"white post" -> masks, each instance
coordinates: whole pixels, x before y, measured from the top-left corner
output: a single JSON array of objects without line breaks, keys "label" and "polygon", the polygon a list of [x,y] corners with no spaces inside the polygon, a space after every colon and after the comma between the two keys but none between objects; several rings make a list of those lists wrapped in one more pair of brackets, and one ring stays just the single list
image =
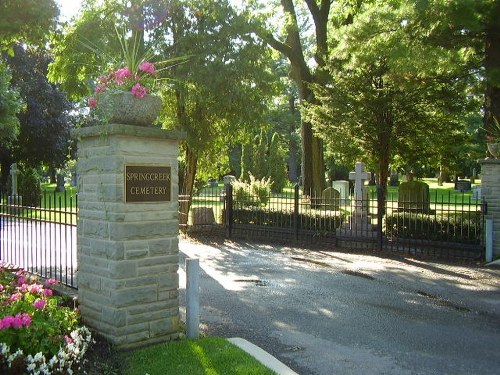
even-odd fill
[{"label": "white post", "polygon": [[186,274],[186,315],[187,337],[196,339],[199,338],[199,324],[200,320],[199,313],[199,259],[187,258],[185,262]]},{"label": "white post", "polygon": [[485,260],[487,263],[492,262],[493,258],[493,219],[486,219],[485,224]]}]

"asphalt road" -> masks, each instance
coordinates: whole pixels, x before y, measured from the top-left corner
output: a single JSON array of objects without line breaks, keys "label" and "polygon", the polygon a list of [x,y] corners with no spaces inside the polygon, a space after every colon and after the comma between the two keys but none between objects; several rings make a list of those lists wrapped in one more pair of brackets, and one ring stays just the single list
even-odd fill
[{"label": "asphalt road", "polygon": [[418,374],[498,374],[500,367],[500,269],[399,258],[389,259],[375,256],[322,251],[311,251],[287,247],[227,242],[208,244],[180,240],[181,262],[180,266],[181,306],[184,306],[185,284],[184,261],[186,257],[199,258],[202,271],[200,278],[200,300],[202,328],[207,334],[228,337],[241,337],[261,347],[302,375],[387,374],[401,375]]}]

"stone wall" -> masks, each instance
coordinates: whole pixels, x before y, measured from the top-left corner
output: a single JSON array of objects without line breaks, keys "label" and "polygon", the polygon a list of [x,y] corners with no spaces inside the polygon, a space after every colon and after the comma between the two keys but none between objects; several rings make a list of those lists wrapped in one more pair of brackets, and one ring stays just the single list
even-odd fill
[{"label": "stone wall", "polygon": [[500,159],[491,159],[486,159],[479,161],[482,165],[481,170],[481,194],[484,198],[487,204],[487,214],[485,215],[485,219],[493,219],[493,259],[500,257]]},{"label": "stone wall", "polygon": [[[111,124],[104,127],[79,128],[73,135],[78,139],[78,158],[77,169],[79,193],[78,198],[78,292],[79,306],[85,323],[99,332],[120,348],[132,348],[169,340],[178,336],[179,320],[178,285],[178,168],[177,163],[179,134],[158,129],[126,125]],[[127,165],[167,166],[171,168],[171,200],[166,202],[125,203],[125,169]]]}]

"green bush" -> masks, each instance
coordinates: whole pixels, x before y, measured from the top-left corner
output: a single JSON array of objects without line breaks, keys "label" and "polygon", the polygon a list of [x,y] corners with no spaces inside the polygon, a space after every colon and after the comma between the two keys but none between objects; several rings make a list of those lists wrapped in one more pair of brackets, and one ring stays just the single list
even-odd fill
[{"label": "green bush", "polygon": [[252,174],[249,174],[250,182],[235,181],[232,183],[234,199],[235,204],[244,207],[249,207],[264,206],[268,203],[271,190],[272,182],[270,179],[263,178],[260,180],[256,179]]},{"label": "green bush", "polygon": [[36,170],[32,168],[23,168],[20,173],[18,177],[18,194],[22,196],[23,206],[39,206],[40,204],[42,192],[41,185],[41,181],[39,176]]},{"label": "green bush", "polygon": [[405,239],[421,239],[437,241],[447,241],[460,242],[466,244],[479,244],[477,233],[481,231],[481,214],[478,212],[465,212],[463,213],[453,213],[446,215],[433,215],[406,213],[395,213],[386,217],[386,230],[387,236]]},{"label": "green bush", "polygon": [[[233,221],[237,224],[248,224],[265,226],[279,228],[293,228],[294,222],[294,215],[293,211],[275,211],[256,209],[238,208],[233,210]],[[298,225],[298,230],[309,230],[317,232],[330,232],[340,227],[343,220],[343,215],[338,215],[334,216],[321,214],[306,214],[302,213],[297,215]]]}]

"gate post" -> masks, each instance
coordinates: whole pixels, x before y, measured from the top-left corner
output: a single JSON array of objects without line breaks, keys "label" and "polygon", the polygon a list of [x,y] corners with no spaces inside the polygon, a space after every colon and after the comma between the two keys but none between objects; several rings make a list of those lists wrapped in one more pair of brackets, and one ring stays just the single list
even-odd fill
[{"label": "gate post", "polygon": [[77,229],[78,293],[79,306],[85,323],[96,330],[120,349],[134,348],[177,338],[179,325],[178,277],[177,273],[179,260],[178,239],[179,228],[178,211],[178,140],[182,137],[182,133],[166,131],[158,128],[116,124],[108,124],[103,126],[81,128],[74,131],[73,135],[78,141],[77,169],[79,197],[79,208]]},{"label": "gate post", "polygon": [[485,220],[492,220],[492,255],[493,259],[500,257],[500,159],[487,158],[489,159],[480,160],[481,168],[481,194],[487,204],[487,212],[485,215]]}]

